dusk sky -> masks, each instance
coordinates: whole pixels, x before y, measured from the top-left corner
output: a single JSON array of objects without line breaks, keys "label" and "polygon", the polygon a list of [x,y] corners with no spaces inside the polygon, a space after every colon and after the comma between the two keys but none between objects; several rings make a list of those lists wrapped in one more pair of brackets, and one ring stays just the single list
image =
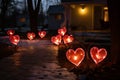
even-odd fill
[{"label": "dusk sky", "polygon": [[[61,3],[61,0],[43,0],[41,2],[42,3],[42,7],[43,7],[43,12],[46,13],[47,10],[47,11],[50,5],[56,5]],[[24,2],[25,0],[14,0],[19,2],[19,1],[23,3],[21,3],[17,5],[17,8],[22,9],[24,8]],[[33,4],[34,4],[34,0],[33,0]],[[27,0],[26,0],[27,1]],[[37,1],[38,1],[38,0]]]}]

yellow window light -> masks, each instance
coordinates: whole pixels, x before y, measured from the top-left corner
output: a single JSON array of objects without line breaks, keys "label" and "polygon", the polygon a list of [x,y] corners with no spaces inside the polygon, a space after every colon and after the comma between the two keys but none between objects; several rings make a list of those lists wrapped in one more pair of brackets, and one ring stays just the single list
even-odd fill
[{"label": "yellow window light", "polygon": [[104,7],[104,10],[108,10],[108,7]]}]

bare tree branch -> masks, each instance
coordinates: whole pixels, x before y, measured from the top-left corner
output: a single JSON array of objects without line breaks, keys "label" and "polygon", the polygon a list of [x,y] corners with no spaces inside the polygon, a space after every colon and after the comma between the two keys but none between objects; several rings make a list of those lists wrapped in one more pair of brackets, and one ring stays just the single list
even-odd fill
[{"label": "bare tree branch", "polygon": [[38,13],[40,9],[41,0],[38,0],[37,6],[35,10],[35,12],[37,12]]}]

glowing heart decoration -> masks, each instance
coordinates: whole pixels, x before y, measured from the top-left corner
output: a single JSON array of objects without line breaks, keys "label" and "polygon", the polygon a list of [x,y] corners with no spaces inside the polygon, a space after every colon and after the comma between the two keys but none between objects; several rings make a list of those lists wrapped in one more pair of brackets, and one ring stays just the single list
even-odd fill
[{"label": "glowing heart decoration", "polygon": [[14,35],[15,31],[11,29],[12,30],[8,30],[7,33],[10,37],[11,36]]},{"label": "glowing heart decoration", "polygon": [[33,40],[35,37],[35,33],[31,32],[27,33],[27,36],[29,40]]},{"label": "glowing heart decoration", "polygon": [[67,31],[66,27],[61,27],[63,28],[58,29],[58,34],[62,36],[64,36]]},{"label": "glowing heart decoration", "polygon": [[14,35],[9,37],[10,42],[14,44],[15,45],[17,45],[20,40],[20,36],[18,35]]},{"label": "glowing heart decoration", "polygon": [[59,45],[61,43],[62,39],[61,35],[59,35],[51,37],[52,44],[53,43],[57,45]]},{"label": "glowing heart decoration", "polygon": [[64,37],[63,35],[63,40],[65,44],[73,42],[74,38],[72,35],[68,36],[70,35],[65,35]]},{"label": "glowing heart decoration", "polygon": [[46,31],[39,31],[38,34],[41,38],[44,38],[46,35]]},{"label": "glowing heart decoration", "polygon": [[72,63],[77,66],[79,66],[79,65],[83,60],[85,56],[85,52],[82,48],[78,48],[74,51],[73,49],[69,49],[66,53],[66,56],[68,60]]},{"label": "glowing heart decoration", "polygon": [[105,59],[107,55],[107,52],[105,48],[98,49],[97,47],[93,47],[90,49],[90,53],[91,57],[96,64],[97,64]]}]

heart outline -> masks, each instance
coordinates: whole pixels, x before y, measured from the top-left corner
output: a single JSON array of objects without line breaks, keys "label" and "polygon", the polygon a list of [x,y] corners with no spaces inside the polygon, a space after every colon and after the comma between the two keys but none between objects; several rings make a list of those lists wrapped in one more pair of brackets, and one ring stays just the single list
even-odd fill
[{"label": "heart outline", "polygon": [[17,45],[18,44],[20,40],[20,36],[18,35],[12,35],[14,36],[9,36],[9,39],[12,44]]},{"label": "heart outline", "polygon": [[62,36],[64,36],[67,31],[66,27],[61,27],[63,28],[58,29],[58,34]]},{"label": "heart outline", "polygon": [[39,31],[38,34],[41,38],[44,38],[46,35],[46,31]]},{"label": "heart outline", "polygon": [[65,44],[73,42],[74,38],[72,35],[64,35],[63,37],[63,41]]},{"label": "heart outline", "polygon": [[67,59],[73,64],[77,66],[79,66],[84,59],[85,57],[85,51],[81,48],[77,48],[75,51],[72,49],[67,50],[66,55]]},{"label": "heart outline", "polygon": [[51,42],[57,45],[61,44],[62,38],[62,36],[60,35],[55,35],[57,36],[52,36],[51,38]]},{"label": "heart outline", "polygon": [[107,56],[107,50],[104,48],[100,48],[100,49],[97,47],[92,47],[90,50],[90,55],[92,59],[95,63],[96,64],[97,64],[103,61]]}]

